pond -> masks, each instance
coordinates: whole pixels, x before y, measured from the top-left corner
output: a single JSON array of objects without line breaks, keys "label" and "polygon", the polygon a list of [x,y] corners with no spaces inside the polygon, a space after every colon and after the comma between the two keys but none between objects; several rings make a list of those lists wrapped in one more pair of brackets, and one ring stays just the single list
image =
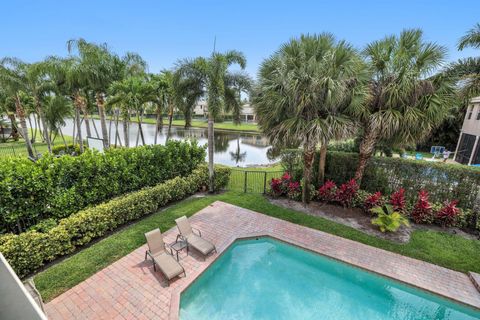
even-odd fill
[{"label": "pond", "polygon": [[[219,130],[215,130],[214,138],[215,148],[214,162],[220,164],[243,167],[249,166],[270,164],[278,160],[272,154],[272,150],[267,138],[259,134]],[[185,129],[182,127],[171,127],[170,139],[179,140],[195,140],[201,145],[207,145],[207,128],[195,128]],[[149,124],[142,124],[146,144],[154,144],[155,140],[155,125]],[[138,134],[138,124],[132,123],[129,129],[129,136],[130,146],[135,146]],[[159,134],[157,138],[157,144],[164,144],[167,138],[167,133],[168,129],[165,125],[163,129]],[[66,120],[66,125],[63,130],[63,134],[73,136],[73,120]],[[124,137],[122,125],[119,123],[118,127],[119,135],[121,142],[117,141],[117,145],[124,145],[123,137]],[[111,144],[115,146],[115,125],[112,121],[110,138]],[[95,121],[95,125],[101,138],[100,120],[90,120],[90,122]],[[93,137],[97,137],[95,130],[92,124],[90,124]],[[82,133],[86,137],[86,130],[83,123],[83,128]],[[110,127],[110,123],[108,120],[106,125]],[[141,145],[141,140],[139,139],[138,145]]]}]

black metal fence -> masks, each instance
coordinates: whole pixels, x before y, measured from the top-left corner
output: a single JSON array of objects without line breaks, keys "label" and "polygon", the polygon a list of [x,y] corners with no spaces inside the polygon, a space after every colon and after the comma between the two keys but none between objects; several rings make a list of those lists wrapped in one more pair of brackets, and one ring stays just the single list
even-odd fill
[{"label": "black metal fence", "polygon": [[228,186],[228,190],[238,191],[248,193],[265,193],[269,190],[270,186],[270,182],[272,178],[280,178],[284,171],[262,171],[252,170],[232,169]]},{"label": "black metal fence", "polygon": [[[25,144],[5,145],[0,144],[0,158],[5,157],[28,156],[28,153]],[[37,154],[36,144],[32,144],[32,149],[33,147],[34,154]]]}]

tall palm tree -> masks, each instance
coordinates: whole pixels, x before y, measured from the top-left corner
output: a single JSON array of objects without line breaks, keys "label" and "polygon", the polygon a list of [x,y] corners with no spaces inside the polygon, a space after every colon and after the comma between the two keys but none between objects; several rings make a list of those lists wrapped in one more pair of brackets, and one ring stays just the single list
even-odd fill
[{"label": "tall palm tree", "polygon": [[27,68],[27,64],[15,58],[3,58],[0,62],[0,86],[4,89],[8,96],[14,100],[15,106],[15,111],[20,123],[21,132],[24,139],[29,157],[33,158],[35,157],[26,122],[26,115],[24,105],[22,104],[21,97],[22,92],[27,92],[28,90],[26,78]]},{"label": "tall palm tree", "polygon": [[131,77],[123,80],[112,83],[110,90],[111,97],[107,100],[109,105],[114,105],[118,104],[122,106],[127,106],[133,109],[137,115],[138,129],[138,135],[141,139],[143,145],[145,145],[145,139],[143,131],[142,124],[145,103],[150,101],[153,90],[153,86],[142,77]]},{"label": "tall palm tree", "polygon": [[270,139],[274,146],[294,145],[303,147],[303,160],[304,164],[303,175],[302,201],[306,204],[310,199],[312,168],[315,150],[318,144],[326,145],[330,139],[338,138],[352,134],[355,128],[355,121],[349,116],[360,109],[363,98],[363,90],[362,81],[365,77],[365,68],[361,59],[352,46],[344,41],[337,41],[332,34],[325,33],[317,35],[303,35],[282,45],[279,50],[261,64],[254,101],[258,122],[261,129]]},{"label": "tall palm tree", "polygon": [[414,29],[401,32],[400,36],[389,36],[381,40],[370,43],[363,52],[370,66],[372,74],[369,84],[369,95],[364,112],[359,118],[363,128],[362,139],[360,145],[359,161],[355,176],[356,181],[360,184],[368,161],[373,154],[377,143],[383,139],[403,144],[414,143],[426,137],[430,131],[442,121],[451,107],[449,100],[452,96],[453,92],[449,82],[446,77],[440,75],[432,76],[432,72],[441,67],[446,55],[446,49],[434,43],[423,41],[421,30]]},{"label": "tall palm tree", "polygon": [[208,157],[209,179],[209,191],[214,192],[214,119],[220,115],[226,108],[236,108],[238,105],[231,105],[232,100],[227,97],[231,90],[232,78],[239,78],[244,76],[240,74],[234,74],[229,71],[229,67],[235,64],[239,65],[242,70],[246,67],[246,59],[242,53],[234,50],[223,53],[214,52],[208,57],[198,57],[194,59],[187,59],[179,62],[176,71],[180,78],[187,78],[200,79],[202,86],[202,96],[206,97],[207,101],[208,115]]},{"label": "tall palm tree", "polygon": [[54,141],[57,135],[60,134],[64,145],[67,146],[67,144],[63,134],[62,129],[66,124],[65,119],[72,116],[73,108],[70,100],[62,95],[55,95],[47,98],[45,102],[45,121],[47,125],[50,132],[54,135],[51,141]]},{"label": "tall palm tree", "polygon": [[[467,100],[476,95],[480,94],[480,56],[472,57],[461,59],[447,67],[446,74],[449,76],[453,76],[454,80],[459,80],[460,88],[460,98]],[[480,49],[480,23],[477,23],[474,27],[467,32],[462,38],[461,36],[457,49],[462,50],[468,47]]]}]

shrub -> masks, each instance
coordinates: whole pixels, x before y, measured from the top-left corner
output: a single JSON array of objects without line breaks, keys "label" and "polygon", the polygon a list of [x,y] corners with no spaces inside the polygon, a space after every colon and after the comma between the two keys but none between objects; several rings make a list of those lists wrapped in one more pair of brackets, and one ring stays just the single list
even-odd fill
[{"label": "shrub", "polygon": [[397,211],[401,213],[405,213],[406,200],[405,199],[405,189],[401,188],[399,190],[391,194],[390,200],[390,204],[392,205],[394,211]]},{"label": "shrub", "polygon": [[347,207],[351,206],[353,200],[359,188],[357,183],[356,183],[355,179],[351,179],[346,183],[342,184],[336,191],[335,200],[345,207]]},{"label": "shrub", "polygon": [[364,209],[366,212],[370,212],[372,208],[376,207],[380,207],[383,205],[383,201],[381,192],[378,191],[378,192],[372,194],[365,199],[364,205]]},{"label": "shrub", "polygon": [[329,202],[334,201],[335,199],[336,192],[337,188],[335,182],[331,181],[332,180],[328,180],[319,188],[318,193],[318,198],[320,201]]},{"label": "shrub", "polygon": [[457,225],[461,211],[457,206],[458,201],[456,200],[452,200],[454,201],[447,201],[445,202],[443,207],[436,213],[436,218],[435,216],[437,223],[438,223],[444,227],[448,227]]},{"label": "shrub", "polygon": [[352,207],[356,207],[364,209],[364,205],[366,200],[371,194],[368,192],[364,190],[359,189],[355,195],[355,196],[352,202]]},{"label": "shrub", "polygon": [[[284,196],[289,194],[290,190],[290,183],[294,182],[289,172],[285,172],[282,176],[281,178],[272,178],[270,185],[272,195],[277,196]],[[292,187],[294,186],[293,184]]]},{"label": "shrub", "polygon": [[[45,232],[39,232],[34,230],[25,232],[18,235],[10,234],[0,236],[0,250],[21,278],[33,272],[45,264],[59,257],[72,252],[77,248],[90,242],[94,239],[105,235],[109,232],[126,223],[157,211],[163,206],[170,202],[180,200],[195,192],[208,183],[208,170],[206,166],[202,165],[186,177],[177,177],[152,187],[148,187],[143,189],[111,200],[96,206],[85,209],[59,221],[58,225]],[[225,187],[230,171],[227,167],[216,168],[216,184],[218,188]]]},{"label": "shrub", "polygon": [[417,223],[429,223],[433,222],[432,207],[429,201],[429,193],[425,190],[420,190],[418,194],[418,199],[411,213],[411,218]]},{"label": "shrub", "polygon": [[187,142],[170,141],[167,145],[147,146],[129,149],[125,148],[111,149],[102,154],[95,152],[86,152],[76,157],[66,155],[58,158],[46,155],[34,163],[24,158],[9,158],[0,160],[0,230],[20,233],[41,220],[49,218],[58,219],[64,218],[88,206],[97,204],[122,194],[140,189],[147,186],[152,186],[176,176],[184,176],[190,173],[200,163],[204,161],[205,151],[203,147]]},{"label": "shrub", "polygon": [[381,232],[396,232],[402,225],[409,226],[408,219],[403,216],[400,212],[394,210],[391,205],[388,204],[383,207],[375,207],[370,210],[378,216],[372,220],[372,224],[378,226]]},{"label": "shrub", "polygon": [[[70,155],[74,153],[77,155],[81,154],[80,153],[80,148],[79,144],[75,144],[75,145],[72,143],[66,145],[59,145],[52,147],[52,153],[55,155],[66,154],[70,154]],[[87,149],[87,148],[84,144],[84,148]]]}]

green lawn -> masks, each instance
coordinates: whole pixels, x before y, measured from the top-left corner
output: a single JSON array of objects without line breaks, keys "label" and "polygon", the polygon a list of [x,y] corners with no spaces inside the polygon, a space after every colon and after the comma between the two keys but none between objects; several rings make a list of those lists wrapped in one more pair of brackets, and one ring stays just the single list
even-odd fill
[{"label": "green lawn", "polygon": [[[256,132],[260,131],[256,124],[248,123],[243,123],[236,125],[231,122],[221,122],[215,124],[215,129],[228,130],[237,131]],[[207,128],[207,120],[192,120],[192,127]],[[183,127],[185,124],[185,120],[173,120],[172,123],[173,126],[179,126]],[[157,120],[150,118],[146,118],[141,122],[151,124],[155,124]],[[164,126],[168,126],[168,119],[164,119]],[[92,118],[99,119],[99,116],[95,115],[91,115]],[[135,119],[131,119],[132,122],[137,122]]]},{"label": "green lawn", "polygon": [[280,164],[276,164],[276,165],[268,167],[237,168],[232,168],[229,181],[228,188],[229,190],[238,191],[244,191],[246,186],[247,192],[253,192],[262,193],[264,189],[268,190],[268,185],[272,178],[276,178],[280,177],[283,173],[283,169]]},{"label": "green lawn", "polygon": [[[27,156],[28,154],[24,140],[20,139],[19,141],[9,141],[4,143],[0,143],[0,157],[13,156]],[[41,138],[37,132],[36,142],[32,145],[38,154],[39,153],[44,154],[48,152],[47,144],[40,142]],[[63,141],[59,135],[53,141],[53,145],[63,145]],[[65,139],[68,144],[73,143],[73,137],[65,135]],[[32,132],[29,133],[32,134]]]},{"label": "green lawn", "polygon": [[98,271],[145,243],[143,233],[158,227],[162,230],[166,230],[174,226],[174,219],[183,215],[190,216],[215,201],[219,200],[263,213],[267,215],[326,232],[366,244],[463,272],[471,271],[480,272],[480,241],[474,240],[468,240],[459,236],[440,232],[415,230],[408,244],[398,244],[369,235],[357,230],[320,217],[310,216],[306,214],[272,205],[261,194],[252,194],[236,193],[231,191],[223,194],[186,200],[148,217],[104,239],[40,273],[33,279],[46,302],[91,276]]}]

